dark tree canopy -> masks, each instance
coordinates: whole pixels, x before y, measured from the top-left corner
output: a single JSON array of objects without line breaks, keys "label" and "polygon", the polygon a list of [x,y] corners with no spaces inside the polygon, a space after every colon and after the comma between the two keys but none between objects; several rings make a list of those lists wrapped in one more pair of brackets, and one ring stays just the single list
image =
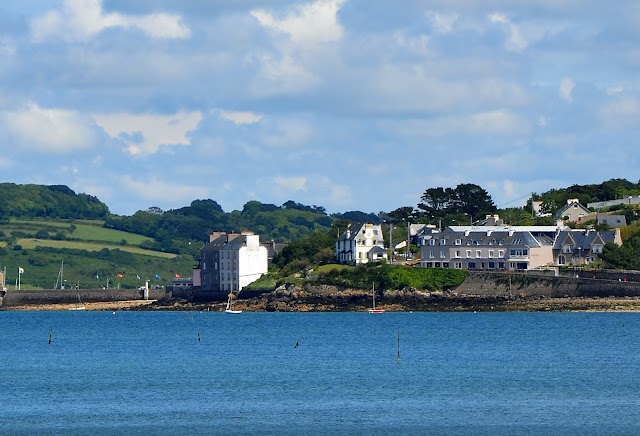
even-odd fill
[{"label": "dark tree canopy", "polygon": [[436,218],[441,218],[447,215],[458,215],[465,214],[471,217],[477,217],[484,213],[492,213],[496,211],[496,207],[488,192],[479,186],[474,184],[459,184],[455,189],[438,187],[439,188],[430,188],[425,191],[421,198],[422,202],[417,206],[426,216]]}]

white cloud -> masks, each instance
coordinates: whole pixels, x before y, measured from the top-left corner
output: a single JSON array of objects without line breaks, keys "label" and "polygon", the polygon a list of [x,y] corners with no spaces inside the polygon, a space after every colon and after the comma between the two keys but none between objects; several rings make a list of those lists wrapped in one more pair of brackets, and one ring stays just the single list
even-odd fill
[{"label": "white cloud", "polygon": [[427,16],[436,32],[443,34],[449,34],[453,29],[454,25],[458,19],[459,15],[455,13],[450,13],[446,14],[428,11]]},{"label": "white cloud", "polygon": [[251,112],[234,111],[230,111],[220,110],[219,113],[222,118],[228,121],[230,121],[237,125],[258,123],[263,119],[263,115],[258,114]]},{"label": "white cloud", "polygon": [[303,176],[294,176],[292,177],[276,176],[273,181],[276,185],[290,192],[305,191],[307,190],[307,178]]},{"label": "white cloud", "polygon": [[507,51],[521,52],[529,46],[527,41],[522,34],[518,26],[512,23],[504,14],[496,13],[489,14],[489,20],[493,23],[501,24],[507,29],[508,37],[506,44]]},{"label": "white cloud", "polygon": [[169,181],[167,180],[150,177],[145,177],[140,179],[136,179],[128,175],[121,178],[123,192],[127,192],[136,197],[144,199],[151,203],[155,202],[162,203],[170,203],[176,205],[186,204],[197,198],[206,198],[208,194],[207,190],[204,186],[180,184],[178,180],[173,179]]},{"label": "white cloud", "polygon": [[140,16],[133,16],[116,13],[104,13],[102,6],[102,0],[65,0],[61,11],[53,10],[35,18],[31,22],[32,37],[37,43],[50,38],[61,38],[67,41],[82,41],[90,39],[104,30],[111,28],[138,28],[153,38],[166,39],[184,39],[190,37],[191,33],[190,29],[184,24],[179,16],[165,13],[158,13]]},{"label": "white cloud", "polygon": [[575,83],[570,77],[564,77],[561,81],[559,92],[561,97],[568,102],[572,102],[573,96],[572,98],[572,93],[575,87]]},{"label": "white cloud", "polygon": [[302,146],[309,141],[313,133],[313,128],[308,122],[300,119],[281,120],[272,128],[276,131],[270,134],[265,137],[265,143],[271,147],[276,148],[286,148]]},{"label": "white cloud", "polygon": [[157,152],[161,146],[182,145],[190,145],[192,141],[187,137],[187,133],[196,129],[203,117],[199,111],[185,112],[181,111],[173,115],[154,115],[150,114],[134,115],[125,113],[113,114],[94,115],[96,122],[112,137],[124,140],[127,145],[127,152],[132,155],[153,154]]},{"label": "white cloud", "polygon": [[504,110],[495,110],[486,112],[473,114],[470,118],[470,124],[467,130],[471,133],[481,134],[504,135],[521,134],[524,130],[528,128],[522,120],[511,112]]},{"label": "white cloud", "polygon": [[34,103],[30,103],[22,109],[15,111],[9,111],[1,114],[3,124],[15,141],[25,148],[54,153],[65,153],[89,148],[94,145],[97,137],[91,125],[92,121],[75,111],[60,109],[51,109],[43,108]]},{"label": "white cloud", "polygon": [[622,86],[616,86],[614,87],[610,87],[606,89],[606,91],[607,95],[612,96],[614,95],[623,93],[625,90],[626,89]]},{"label": "white cloud", "polygon": [[337,13],[345,0],[318,0],[314,2],[301,5],[296,5],[286,17],[279,19],[272,13],[261,9],[255,9],[250,12],[263,27],[287,34],[292,42],[303,45],[338,41],[342,38],[343,30],[337,18]]},{"label": "white cloud", "polygon": [[613,128],[624,127],[633,127],[637,126],[637,121],[640,117],[640,102],[636,97],[626,96],[608,104],[603,107],[600,113],[601,117],[606,125]]}]

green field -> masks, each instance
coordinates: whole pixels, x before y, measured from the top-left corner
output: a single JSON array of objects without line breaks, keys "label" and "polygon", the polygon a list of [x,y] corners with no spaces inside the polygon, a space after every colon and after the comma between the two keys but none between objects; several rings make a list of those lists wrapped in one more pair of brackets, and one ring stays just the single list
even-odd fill
[{"label": "green field", "polygon": [[[5,221],[0,224],[0,270],[7,269],[7,284],[13,289],[17,280],[17,272],[21,267],[25,271],[22,277],[22,289],[50,289],[55,285],[60,267],[64,261],[64,277],[68,284],[74,284],[84,288],[105,286],[108,279],[110,285],[127,288],[136,288],[144,284],[144,279],[150,279],[153,285],[169,286],[172,279],[178,275],[184,278],[190,277],[195,260],[192,255],[180,255],[141,248],[139,244],[150,239],[145,236],[104,228],[103,221],[78,221],[25,219]],[[46,230],[51,239],[44,237],[36,237],[37,232]]]},{"label": "green field", "polygon": [[89,242],[75,241],[68,241],[46,240],[26,238],[24,239],[18,239],[16,243],[22,246],[23,249],[34,249],[39,246],[42,247],[49,247],[61,249],[77,249],[91,251],[99,251],[105,248],[112,250],[117,249],[127,252],[137,254],[164,258],[169,259],[175,258],[176,254],[162,252],[143,249],[139,247],[113,244],[103,244]]},{"label": "green field", "polygon": [[70,238],[86,241],[101,241],[106,242],[119,243],[124,240],[129,245],[138,245],[147,240],[153,239],[145,236],[102,227],[104,221],[76,221],[38,220],[13,220],[6,224],[0,224],[0,228],[6,235],[10,235],[14,231],[18,231],[23,232],[30,236],[34,236],[40,230],[45,230],[50,233],[63,232]]}]

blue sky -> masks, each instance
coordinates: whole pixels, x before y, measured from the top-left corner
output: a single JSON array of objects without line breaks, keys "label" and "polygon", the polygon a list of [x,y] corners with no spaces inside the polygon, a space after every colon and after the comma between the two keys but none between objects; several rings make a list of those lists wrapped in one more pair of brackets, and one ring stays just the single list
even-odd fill
[{"label": "blue sky", "polygon": [[62,184],[99,198],[115,213],[128,215],[155,205],[168,210],[189,205],[195,199],[214,199],[228,212],[251,200],[280,205],[288,200],[325,207],[329,213],[356,210],[375,212],[416,205],[425,189],[475,183],[486,189],[499,207],[521,206],[530,193],[623,177],[637,183],[639,176],[636,149],[640,126],[640,2],[627,0],[610,3],[592,0],[405,0],[398,2],[375,0],[188,0],[24,0],[0,4],[0,180],[17,183]]}]

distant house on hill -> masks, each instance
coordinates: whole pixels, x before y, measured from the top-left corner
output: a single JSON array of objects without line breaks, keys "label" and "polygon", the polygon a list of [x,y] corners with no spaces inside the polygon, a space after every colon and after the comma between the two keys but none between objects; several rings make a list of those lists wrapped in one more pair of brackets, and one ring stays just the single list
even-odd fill
[{"label": "distant house on hill", "polygon": [[340,263],[352,263],[361,264],[383,260],[387,258],[386,250],[384,248],[384,243],[382,229],[381,225],[367,223],[363,224],[357,223],[348,225],[350,226],[339,236],[335,247],[336,257]]},{"label": "distant house on hill", "polygon": [[203,290],[238,292],[244,287],[255,281],[268,272],[268,249],[260,243],[259,236],[250,232],[234,233],[213,232],[210,236],[210,242],[203,247],[201,254],[201,286]]},{"label": "distant house on hill", "polygon": [[556,218],[565,221],[573,222],[577,223],[581,221],[585,217],[590,214],[589,209],[582,205],[580,203],[578,199],[568,199],[567,204],[560,209],[556,213]]}]

